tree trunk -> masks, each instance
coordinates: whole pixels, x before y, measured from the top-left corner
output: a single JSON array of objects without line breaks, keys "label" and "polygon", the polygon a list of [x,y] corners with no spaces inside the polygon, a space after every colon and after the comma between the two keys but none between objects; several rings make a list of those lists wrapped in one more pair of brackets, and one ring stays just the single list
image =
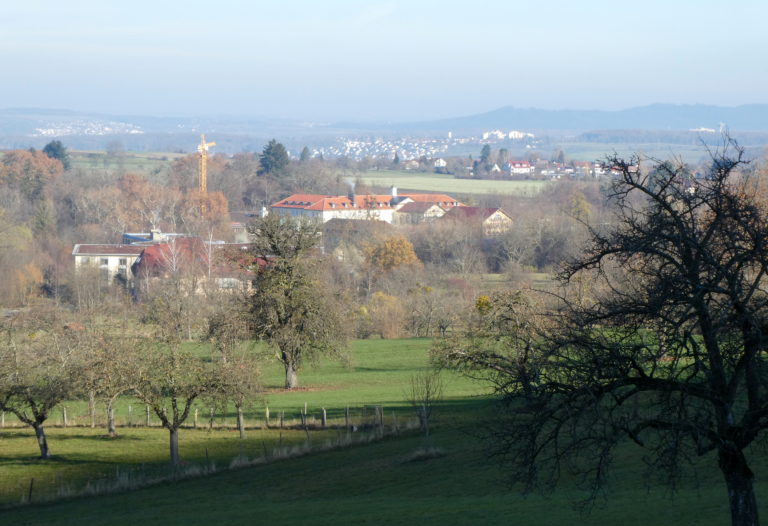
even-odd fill
[{"label": "tree trunk", "polygon": [[115,423],[113,403],[111,399],[107,406],[107,425],[108,435],[111,437],[117,437],[116,427]]},{"label": "tree trunk", "polygon": [[178,443],[178,428],[169,428],[169,434],[170,442],[169,440],[170,450],[170,461],[173,466],[177,466],[180,462],[179,448]]},{"label": "tree trunk", "polygon": [[236,409],[237,409],[237,426],[239,433],[240,439],[245,439],[246,437],[244,417],[243,415],[242,406],[238,405]]},{"label": "tree trunk", "polygon": [[40,451],[40,458],[44,460],[50,459],[50,454],[45,433],[42,423],[38,423],[33,426],[35,431]]},{"label": "tree trunk", "polygon": [[297,371],[295,365],[290,363],[285,363],[285,371],[286,375],[285,380],[285,389],[292,389],[298,387],[298,382]]},{"label": "tree trunk", "polygon": [[719,449],[719,465],[726,481],[732,520],[732,526],[759,526],[758,510],[753,485],[754,475],[748,466],[742,450],[726,449]]}]

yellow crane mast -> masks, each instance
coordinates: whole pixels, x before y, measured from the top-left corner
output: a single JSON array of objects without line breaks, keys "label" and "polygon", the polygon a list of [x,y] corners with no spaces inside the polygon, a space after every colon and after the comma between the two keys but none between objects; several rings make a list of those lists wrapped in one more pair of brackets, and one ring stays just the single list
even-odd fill
[{"label": "yellow crane mast", "polygon": [[202,195],[207,194],[207,153],[209,148],[217,144],[214,142],[206,143],[205,135],[201,135],[201,143],[197,147],[198,152],[200,152],[199,167],[199,190]]}]

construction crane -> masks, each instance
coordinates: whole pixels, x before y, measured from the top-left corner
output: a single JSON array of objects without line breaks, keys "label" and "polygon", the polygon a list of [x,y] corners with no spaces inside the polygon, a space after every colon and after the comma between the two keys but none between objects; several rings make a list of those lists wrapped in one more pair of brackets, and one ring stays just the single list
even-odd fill
[{"label": "construction crane", "polygon": [[202,195],[207,194],[207,153],[209,148],[217,144],[213,142],[206,143],[205,136],[201,134],[201,143],[197,147],[198,152],[200,152],[199,167],[199,190]]}]

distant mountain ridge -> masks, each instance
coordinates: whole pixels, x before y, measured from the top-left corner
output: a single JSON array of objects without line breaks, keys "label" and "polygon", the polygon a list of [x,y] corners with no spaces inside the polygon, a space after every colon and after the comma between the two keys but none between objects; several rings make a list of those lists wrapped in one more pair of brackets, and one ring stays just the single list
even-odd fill
[{"label": "distant mountain ridge", "polygon": [[[118,141],[126,148],[139,151],[152,150],[172,151],[193,149],[201,133],[215,135],[219,152],[257,151],[271,138],[277,138],[290,147],[299,149],[306,144],[323,145],[343,137],[350,138],[368,136],[398,137],[417,136],[444,136],[450,131],[456,136],[479,136],[483,131],[500,130],[505,131],[518,130],[552,137],[577,136],[589,142],[621,142],[646,138],[650,143],[673,132],[705,128],[717,132],[725,125],[734,136],[747,137],[745,144],[768,144],[768,104],[752,104],[733,107],[702,105],[653,104],[616,111],[594,110],[549,110],[508,106],[479,114],[418,122],[350,122],[320,123],[285,119],[232,116],[167,117],[128,115],[114,115],[63,109],[25,108],[0,109],[0,148],[41,147],[52,138],[62,138],[70,147],[82,149],[104,149],[108,143]],[[643,134],[643,130],[657,132]]]},{"label": "distant mountain ridge", "polygon": [[447,119],[399,124],[408,128],[439,131],[473,131],[503,129],[579,131],[612,129],[632,130],[636,129],[659,130],[686,130],[704,127],[719,130],[722,123],[730,129],[740,131],[768,131],[768,104],[753,104],[729,107],[702,105],[653,104],[646,106],[614,111],[598,110],[548,110],[529,108],[504,107],[484,113]]}]

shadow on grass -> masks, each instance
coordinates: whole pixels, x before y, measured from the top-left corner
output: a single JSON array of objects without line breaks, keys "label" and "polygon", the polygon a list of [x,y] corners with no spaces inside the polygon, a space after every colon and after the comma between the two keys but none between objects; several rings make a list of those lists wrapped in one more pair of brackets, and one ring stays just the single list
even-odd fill
[{"label": "shadow on grass", "polygon": [[[57,441],[78,440],[100,441],[109,442],[133,442],[145,440],[145,437],[126,435],[122,434],[112,437],[106,434],[60,434],[56,432],[63,428],[46,428],[46,436],[50,439]],[[34,437],[34,431],[30,428],[27,432],[20,429],[16,431],[6,431],[0,432],[0,439],[7,438],[7,439],[26,438]],[[51,429],[56,430],[51,433]]]},{"label": "shadow on grass", "polygon": [[59,465],[63,466],[80,465],[98,465],[113,466],[117,464],[114,460],[98,460],[91,458],[70,458],[59,455],[52,455],[49,459],[43,460],[38,456],[4,457],[0,456],[0,465],[7,466],[42,466]]}]

